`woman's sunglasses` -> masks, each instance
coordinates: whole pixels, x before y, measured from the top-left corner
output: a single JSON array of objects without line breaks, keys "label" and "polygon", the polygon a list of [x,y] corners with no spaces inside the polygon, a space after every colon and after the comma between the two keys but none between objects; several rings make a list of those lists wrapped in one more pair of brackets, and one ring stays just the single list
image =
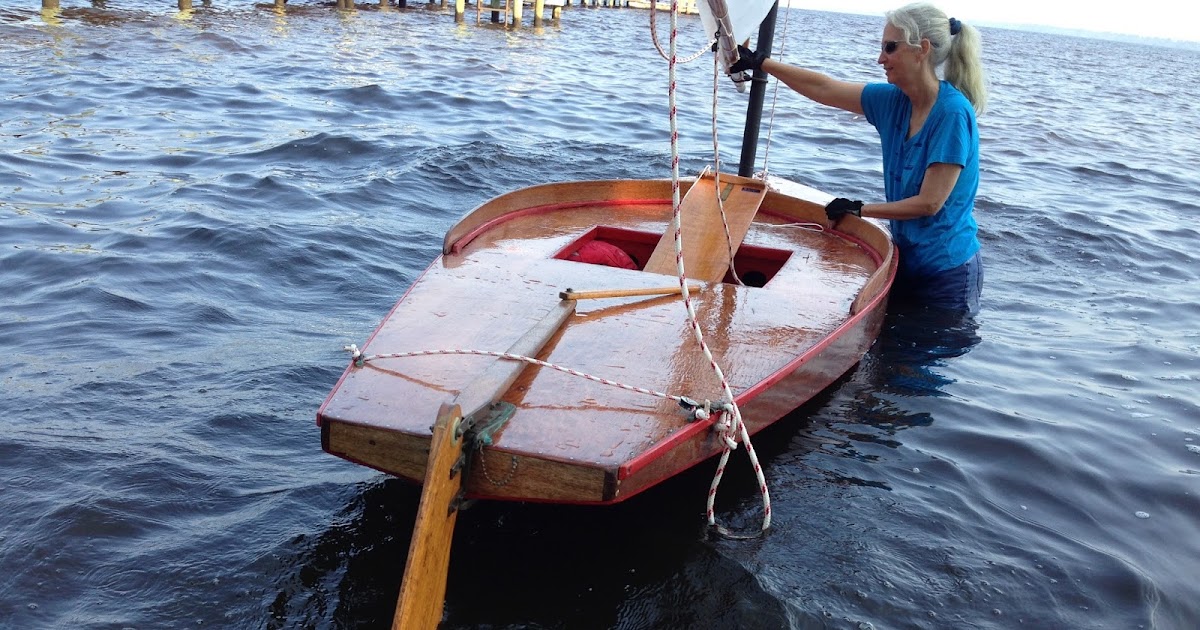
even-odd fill
[{"label": "woman's sunglasses", "polygon": [[901,43],[906,43],[899,41],[892,40],[883,42],[882,47],[883,52],[889,55],[895,53]]}]

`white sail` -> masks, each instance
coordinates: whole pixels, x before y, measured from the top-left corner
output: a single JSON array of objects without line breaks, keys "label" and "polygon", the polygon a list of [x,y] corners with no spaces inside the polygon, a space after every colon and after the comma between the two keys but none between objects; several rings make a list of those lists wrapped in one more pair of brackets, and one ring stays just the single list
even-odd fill
[{"label": "white sail", "polygon": [[704,0],[699,2],[698,10],[704,27],[709,36],[717,32],[717,16],[726,16],[732,32],[733,41],[743,43],[755,32],[759,24],[764,20],[774,4],[776,0]]},{"label": "white sail", "polygon": [[[775,4],[775,0],[700,0],[698,8],[705,32],[711,37],[716,35],[718,48],[717,53],[727,74],[730,66],[738,60],[737,45],[746,41],[756,30]],[[745,73],[730,75],[740,91],[744,90],[745,83],[750,77]]]}]

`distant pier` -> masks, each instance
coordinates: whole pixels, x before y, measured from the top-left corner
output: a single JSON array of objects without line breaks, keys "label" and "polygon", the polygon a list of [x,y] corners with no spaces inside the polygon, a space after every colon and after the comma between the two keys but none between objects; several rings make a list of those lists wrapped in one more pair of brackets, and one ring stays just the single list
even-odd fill
[{"label": "distant pier", "polygon": [[[499,23],[502,15],[504,24],[517,26],[521,24],[524,6],[528,5],[533,8],[535,24],[542,23],[546,7],[551,8],[551,19],[558,20],[564,7],[570,5],[571,0],[475,0],[477,22],[482,21],[482,16],[487,13],[492,23]],[[656,0],[577,0],[579,6],[606,7],[624,7],[644,9],[655,7],[662,11],[670,11],[670,1]],[[378,2],[361,2],[361,6],[386,11],[395,8],[407,8],[408,0],[378,0]],[[695,14],[697,0],[678,0],[680,13]],[[331,3],[338,10],[355,10],[359,8],[353,0],[335,0]],[[466,12],[466,0],[454,0],[456,21],[464,20]],[[281,11],[286,9],[287,0],[267,0],[255,4],[271,6]],[[61,4],[60,0],[41,0],[43,10],[59,10]],[[185,11],[193,9],[196,0],[177,0],[178,10]],[[427,5],[437,4],[446,9],[450,0],[428,0]],[[89,0],[95,8],[105,8],[108,0]],[[212,5],[212,0],[198,0],[201,6],[207,7]]]}]

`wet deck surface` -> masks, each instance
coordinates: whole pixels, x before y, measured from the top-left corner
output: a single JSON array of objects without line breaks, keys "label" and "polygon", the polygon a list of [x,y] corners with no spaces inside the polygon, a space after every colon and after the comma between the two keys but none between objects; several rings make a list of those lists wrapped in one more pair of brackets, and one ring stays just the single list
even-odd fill
[{"label": "wet deck surface", "polygon": [[[597,225],[614,225],[658,236],[669,226],[669,205],[641,205],[583,207],[515,218],[479,235],[459,252],[437,260],[415,284],[363,350],[368,355],[427,350],[505,351],[553,307],[561,290],[618,289],[677,285],[675,277],[556,259],[552,256]],[[765,288],[716,283],[692,298],[704,335],[736,394],[761,381],[825,338],[845,319],[855,296],[875,268],[875,262],[857,245],[827,233],[794,227],[768,227],[756,222],[743,245],[792,251],[791,256]],[[601,384],[549,369],[530,366],[504,398],[519,409],[495,442],[499,451],[606,467],[625,463],[687,423],[674,402]],[[622,383],[700,400],[722,398],[719,382],[695,341],[678,295],[653,298],[617,298],[579,301],[577,311],[537,358]],[[496,359],[484,356],[449,355],[378,360],[348,375],[324,409],[326,417],[392,431],[425,436],[440,404],[451,398]],[[759,221],[780,223],[784,220],[760,215]]]}]

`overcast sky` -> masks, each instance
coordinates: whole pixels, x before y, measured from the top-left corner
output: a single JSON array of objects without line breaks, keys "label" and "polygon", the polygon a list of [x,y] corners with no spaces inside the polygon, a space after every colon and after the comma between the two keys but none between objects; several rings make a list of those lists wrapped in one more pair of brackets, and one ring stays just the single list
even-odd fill
[{"label": "overcast sky", "polygon": [[[1076,0],[930,0],[949,15],[965,22],[999,25],[1037,25],[1193,41],[1200,41],[1200,4],[1190,0],[1141,0],[1133,2],[1101,2]],[[791,7],[878,15],[906,4],[908,0],[791,0]]]}]

